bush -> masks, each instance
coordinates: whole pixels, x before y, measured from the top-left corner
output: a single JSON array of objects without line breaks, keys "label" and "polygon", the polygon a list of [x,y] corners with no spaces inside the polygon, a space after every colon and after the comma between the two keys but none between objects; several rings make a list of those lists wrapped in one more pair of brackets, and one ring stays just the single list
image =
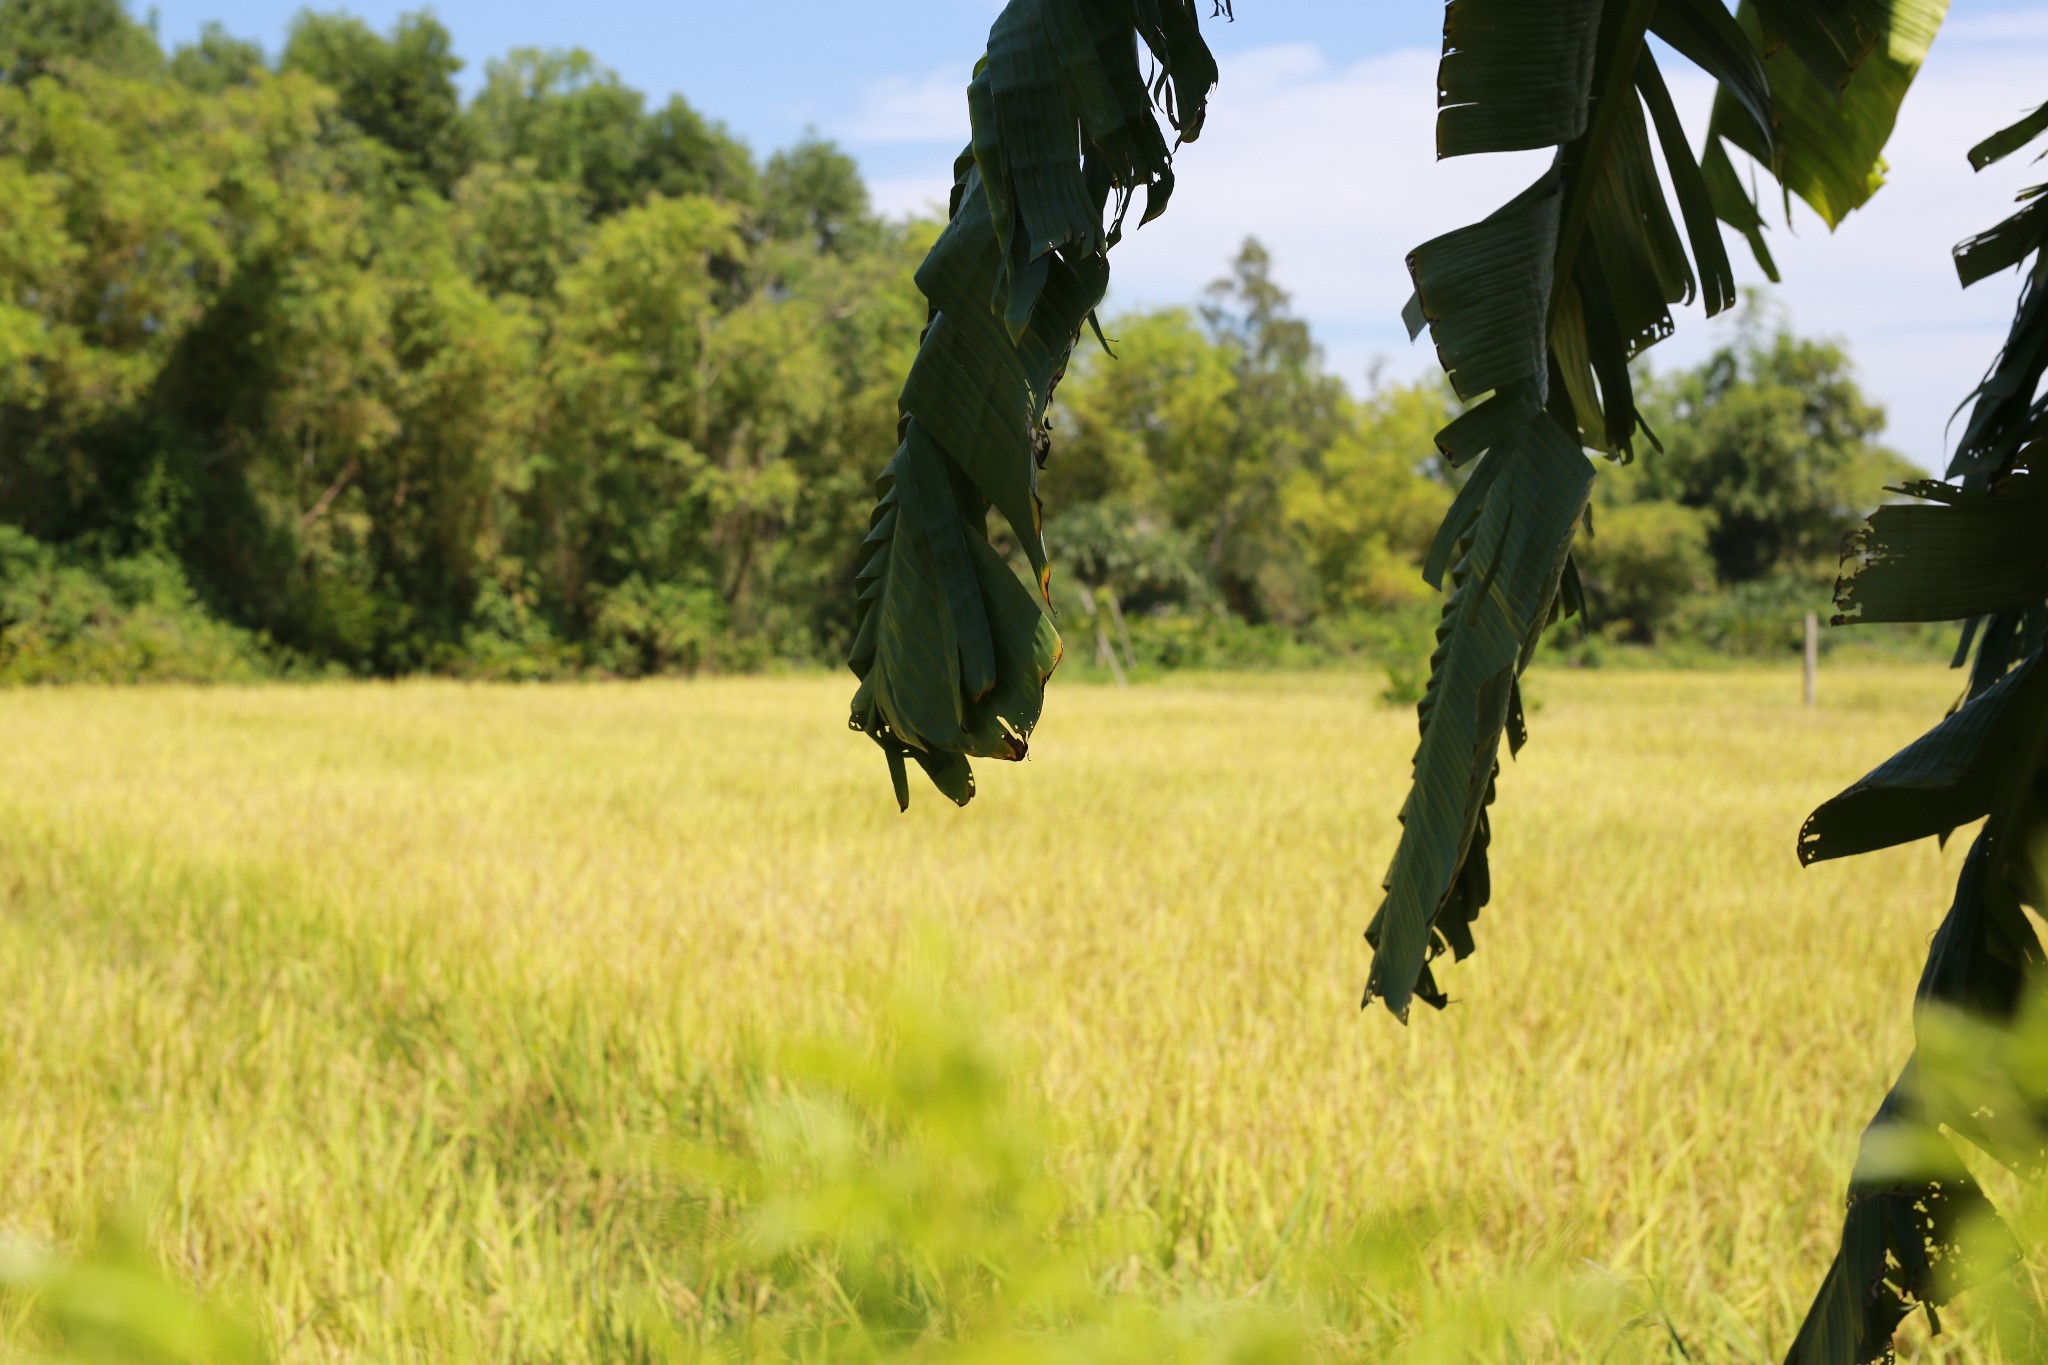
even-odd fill
[{"label": "bush", "polygon": [[1590,626],[1606,636],[1636,643],[1653,643],[1670,631],[1686,602],[1712,585],[1714,568],[1709,550],[1710,516],[1697,509],[1666,501],[1647,501],[1596,509],[1592,533],[1579,540],[1578,563],[1586,592]]},{"label": "bush", "polygon": [[[1221,609],[1161,612],[1127,616],[1132,646],[1141,670],[1212,670],[1305,668],[1363,662],[1388,664],[1421,661],[1425,667],[1439,613],[1436,602],[1421,605],[1319,618],[1297,627],[1271,623],[1249,623]],[[1067,612],[1059,620],[1070,660],[1093,659],[1096,647],[1092,619],[1077,612]]]},{"label": "bush", "polygon": [[479,592],[458,653],[448,663],[458,675],[484,681],[542,681],[559,679],[575,675],[581,662],[577,651],[559,638],[537,607],[532,593],[488,579]]},{"label": "bush", "polygon": [[1085,503],[1065,510],[1046,526],[1045,547],[1064,580],[1114,587],[1126,611],[1168,606],[1202,608],[1216,605],[1217,594],[1192,536],[1140,505],[1109,501]]},{"label": "bush", "polygon": [[0,683],[185,681],[246,681],[277,674],[281,662],[258,637],[213,618],[205,611],[177,563],[159,554],[145,554],[94,563],[69,556],[13,527],[0,524]]},{"label": "bush", "polygon": [[734,638],[723,602],[710,587],[647,581],[636,575],[606,594],[591,628],[589,651],[591,666],[620,677],[636,678],[675,673],[692,675],[705,668],[743,668],[760,662],[747,643]]},{"label": "bush", "polygon": [[1675,625],[1686,640],[1725,657],[1763,658],[1796,654],[1803,649],[1805,613],[1814,611],[1824,623],[1833,613],[1830,588],[1826,584],[1788,576],[1777,576],[1729,586],[1713,594],[1695,597],[1679,615]]},{"label": "bush", "polygon": [[1028,1059],[1003,1046],[977,1013],[961,1014],[929,950],[918,974],[889,992],[864,1030],[795,1041],[749,1063],[751,1103],[738,1107],[723,1142],[679,1145],[659,1154],[700,1208],[708,1246],[696,1340],[675,1329],[664,1306],[650,1303],[643,1328],[671,1359],[864,1362],[868,1365],[1083,1365],[1149,1361],[1202,1365],[1301,1365],[1348,1360],[1346,1318],[1363,1285],[1409,1332],[1372,1355],[1394,1363],[1523,1359],[1524,1342],[1548,1337],[1597,1355],[1628,1330],[1629,1295],[1611,1278],[1548,1264],[1466,1294],[1433,1293],[1424,1256],[1443,1227],[1418,1213],[1368,1208],[1321,1245],[1281,1246],[1258,1282],[1233,1293],[1195,1282],[1148,1294],[1147,1278],[1168,1274],[1180,1248],[1162,1254],[1159,1223],[1057,1180],[1052,1156],[1062,1135],[1034,1091]]},{"label": "bush", "polygon": [[[1132,645],[1141,669],[1233,669],[1302,666],[1327,661],[1327,655],[1312,645],[1303,643],[1292,629],[1271,624],[1252,624],[1220,610],[1146,615],[1128,619]],[[1068,628],[1069,653],[1093,658],[1094,636],[1083,622],[1075,621]]]}]

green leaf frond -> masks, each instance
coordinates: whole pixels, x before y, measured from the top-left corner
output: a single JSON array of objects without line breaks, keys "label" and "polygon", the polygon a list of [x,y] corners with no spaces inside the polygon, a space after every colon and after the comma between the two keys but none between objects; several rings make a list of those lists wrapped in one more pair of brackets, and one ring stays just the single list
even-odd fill
[{"label": "green leaf frond", "polygon": [[[1936,1308],[2011,1257],[2014,1246],[1981,1190],[1969,1179],[1944,1129],[2033,1181],[2048,1174],[2048,1094],[2038,1065],[2017,1089],[1987,1074],[2000,1052],[2048,1042],[2048,1016],[2022,1008],[2023,997],[2041,998],[2044,951],[2025,907],[2048,908],[2042,853],[2048,842],[2048,533],[2048,492],[2035,458],[2047,410],[2035,395],[2048,362],[2048,307],[2041,292],[2048,232],[2040,186],[2022,193],[2019,213],[1956,247],[1958,272],[1966,287],[2015,265],[2022,270],[2020,299],[2006,345],[1978,390],[1946,482],[1924,481],[1897,489],[1913,501],[1881,508],[1849,545],[1837,593],[1838,623],[1962,620],[1956,665],[1971,667],[1962,700],[1941,724],[1815,812],[1801,831],[1799,853],[1806,863],[1938,836],[1983,819],[1959,880],[1955,901],[1934,940],[1916,999],[1916,1054],[1863,1138],[1839,1253],[1787,1358],[1791,1365],[1858,1365],[1889,1357],[1893,1330],[1916,1307]],[[1969,154],[1979,169],[2023,148],[2048,129],[2046,107],[1986,140]]]},{"label": "green leaf frond", "polygon": [[[1723,143],[1736,145],[1835,223],[1882,182],[1880,153],[1903,95],[1946,9],[1944,0],[1748,0],[1733,14],[1722,0],[1452,0],[1446,10],[1436,143],[1441,157],[1556,147],[1553,163],[1538,181],[1486,219],[1422,244],[1407,259],[1416,292],[1404,314],[1413,335],[1426,328],[1465,411],[1437,436],[1444,457],[1472,471],[1426,559],[1425,578],[1451,587],[1421,713],[1422,737],[1384,900],[1367,934],[1375,953],[1366,994],[1405,1018],[1413,997],[1444,1003],[1431,960],[1472,951],[1472,922],[1489,897],[1490,816],[1502,740],[1521,742],[1516,682],[1546,624],[1576,609],[1571,550],[1593,473],[1586,450],[1629,460],[1639,434],[1655,445],[1637,410],[1630,363],[1674,330],[1672,306],[1698,300],[1710,316],[1734,306],[1738,295],[1720,224],[1738,229],[1772,271],[1757,205]],[[1720,93],[1704,156],[1693,154],[1649,38],[1655,36],[1714,78]]]},{"label": "green leaf frond", "polygon": [[1419,706],[1422,735],[1412,789],[1402,812],[1403,839],[1386,881],[1386,897],[1366,936],[1377,952],[1366,1000],[1378,996],[1404,1018],[1413,995],[1439,1008],[1447,1002],[1428,964],[1447,949],[1459,960],[1473,952],[1472,923],[1489,898],[1488,818],[1503,737],[1513,754],[1526,738],[1518,681],[1557,600],[1573,526],[1586,508],[1594,471],[1577,446],[1551,422],[1531,422],[1484,492],[1464,533],[1440,624],[1428,688]]},{"label": "green leaf frond", "polygon": [[[849,722],[885,750],[900,805],[908,803],[907,760],[917,761],[944,794],[963,805],[974,794],[970,757],[1021,759],[1061,652],[1052,614],[1036,476],[1048,450],[1046,411],[1080,333],[1108,289],[1108,256],[1139,193],[1146,221],[1164,212],[1172,192],[1174,148],[1199,135],[1218,68],[1201,34],[1196,0],[1012,0],[999,15],[967,93],[974,139],[957,164],[949,224],[916,277],[932,316],[901,400],[901,444],[883,475],[857,581],[859,624],[849,665],[860,680]],[[1037,582],[1027,587],[990,542],[990,509],[1000,513]]]},{"label": "green leaf frond", "polygon": [[[1991,484],[2019,465],[2039,465],[2032,458],[2033,447],[2048,434],[2048,398],[2036,397],[2048,368],[2048,255],[2048,185],[2036,185],[2019,194],[2020,210],[2002,223],[1957,245],[1954,253],[1960,280],[1967,287],[2007,268],[2021,267],[2021,291],[2006,343],[1981,383],[1964,404],[1972,409],[1948,473],[1951,478],[1981,486]],[[2048,131],[2048,105],[1971,149],[1970,162],[1980,169],[2019,151]]]},{"label": "green leaf frond", "polygon": [[2017,1095],[1984,1072],[1998,1044],[2019,1032],[2037,1034],[2042,1019],[2022,1017],[2029,981],[2037,985],[2044,951],[2018,897],[2029,881],[2027,845],[2044,831],[2037,811],[2017,819],[1997,814],[1977,837],[1965,862],[1954,903],[1935,936],[1916,995],[1916,1052],[1864,1134],[1849,1190],[1840,1248],[1786,1357],[1788,1365],[1863,1365],[1891,1358],[1894,1332],[1909,1313],[1924,1306],[1939,1331],[1937,1311],[1959,1292],[2015,1260],[2017,1246],[1944,1129],[2029,1179],[2039,1180],[2048,1168],[2043,1142],[2048,1095]]},{"label": "green leaf frond", "polygon": [[[1837,4],[1806,0],[1743,0],[1737,21],[1763,59],[1770,111],[1768,126],[1757,118],[1755,94],[1713,71],[1720,83],[1710,125],[1708,159],[1726,155],[1722,142],[1740,149],[1776,178],[1787,197],[1801,197],[1832,230],[1884,185],[1886,168],[1881,153],[1892,132],[1902,102],[1946,15],[1949,0],[1842,0]],[[1750,239],[1763,269],[1775,279],[1775,270],[1748,219],[1758,216],[1754,200],[1744,193],[1747,209],[1730,197],[1724,204],[1723,219]]]},{"label": "green leaf frond", "polygon": [[2048,600],[2048,553],[2042,549],[2043,530],[2048,528],[2048,477],[2021,472],[1989,489],[1974,489],[1932,481],[1916,482],[1895,490],[1916,500],[1881,507],[1850,541],[1836,594],[1841,613],[1834,623],[1955,621],[2020,610]]}]

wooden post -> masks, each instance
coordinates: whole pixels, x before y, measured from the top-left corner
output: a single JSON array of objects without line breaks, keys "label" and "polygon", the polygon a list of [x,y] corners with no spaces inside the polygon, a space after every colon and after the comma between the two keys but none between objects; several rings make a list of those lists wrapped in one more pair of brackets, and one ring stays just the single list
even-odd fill
[{"label": "wooden post", "polygon": [[1098,620],[1096,628],[1098,647],[1097,659],[1099,663],[1107,665],[1119,688],[1126,688],[1130,685],[1122,664],[1111,645],[1106,631]]},{"label": "wooden post", "polygon": [[1819,630],[1817,613],[1808,611],[1804,619],[1804,700],[1807,707],[1814,707],[1817,703],[1817,678],[1819,658]]},{"label": "wooden post", "polygon": [[1111,619],[1121,646],[1125,663],[1130,672],[1135,674],[1137,666],[1133,647],[1113,584],[1106,583],[1100,591],[1102,600],[1106,602]]},{"label": "wooden post", "polygon": [[1097,642],[1097,662],[1107,664],[1119,688],[1127,688],[1129,684],[1123,665],[1119,660],[1111,643],[1109,633],[1104,621],[1103,598],[1100,590],[1091,590],[1087,595],[1093,614],[1093,621]]}]

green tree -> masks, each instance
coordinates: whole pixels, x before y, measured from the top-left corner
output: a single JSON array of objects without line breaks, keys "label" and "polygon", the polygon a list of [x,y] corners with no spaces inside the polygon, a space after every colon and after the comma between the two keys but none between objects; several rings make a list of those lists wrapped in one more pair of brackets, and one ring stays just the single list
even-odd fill
[{"label": "green tree", "polygon": [[563,51],[520,49],[486,65],[487,81],[468,113],[476,141],[489,161],[527,163],[543,178],[578,186],[594,215],[604,218],[641,202],[651,192],[669,197],[702,196],[753,208],[761,200],[761,179],[749,151],[721,125],[706,119],[679,95],[649,114],[643,97],[582,49]]},{"label": "green tree", "polygon": [[[701,439],[712,420],[713,336],[721,306],[715,262],[743,251],[736,212],[707,199],[655,200],[606,221],[561,285],[563,304],[544,361],[548,400],[534,520],[550,547],[534,558],[548,568],[552,591],[567,613],[597,620],[606,593],[634,579],[644,587],[675,583],[709,594],[714,578],[703,548],[711,532],[707,492],[718,472]],[[726,627],[722,613],[701,623],[707,636]],[[710,611],[708,596],[694,610]]]},{"label": "green tree", "polygon": [[525,159],[545,178],[580,186],[595,215],[608,216],[635,204],[650,186],[643,182],[643,97],[583,50],[559,51],[519,49],[486,64],[486,82],[468,112],[478,148],[487,159],[504,164]]},{"label": "green tree", "polygon": [[1045,467],[1045,488],[1057,507],[1117,499],[1166,507],[1170,501],[1183,502],[1197,518],[1204,513],[1200,487],[1187,477],[1180,490],[1169,491],[1167,481],[1188,471],[1227,468],[1238,419],[1236,358],[1205,331],[1197,317],[1183,308],[1113,318],[1107,328],[1117,353],[1090,345],[1077,354],[1053,415],[1056,443]]},{"label": "green tree", "polygon": [[[589,665],[624,672],[817,656],[850,638],[835,586],[859,569],[858,451],[888,437],[899,379],[928,315],[906,280],[933,229],[875,224],[845,157],[799,148],[784,164],[824,168],[805,226],[787,241],[759,230],[759,179],[747,150],[678,99],[643,117],[640,97],[578,55],[520,54],[500,65],[474,119],[456,120],[449,41],[437,24],[411,17],[381,37],[348,17],[302,15],[278,74],[217,27],[149,70],[110,69],[88,42],[51,59],[50,75],[0,85],[0,440],[0,520],[27,550],[8,559],[10,601],[62,600],[131,615],[209,611],[312,659],[372,673],[462,667],[533,677]],[[45,677],[90,653],[51,643],[14,675]],[[46,593],[101,572],[105,591]],[[240,659],[209,644],[190,658]],[[448,149],[482,149],[468,169]]]},{"label": "green tree", "polygon": [[1651,499],[1599,507],[1578,552],[1589,619],[1602,633],[1637,643],[1652,643],[1671,626],[1685,605],[1713,586],[1714,562],[1709,549],[1713,520],[1696,508],[1671,501]]},{"label": "green tree", "polygon": [[673,198],[692,194],[750,206],[760,202],[760,174],[747,147],[734,138],[723,125],[706,119],[678,94],[642,121],[633,177],[639,188]]},{"label": "green tree", "polygon": [[834,144],[809,135],[793,147],[773,154],[762,177],[762,225],[769,235],[780,240],[807,243],[820,252],[844,254],[867,243],[872,223],[867,189],[854,162]]},{"label": "green tree", "polygon": [[1433,434],[1451,414],[1448,395],[1439,384],[1380,386],[1363,402],[1355,404],[1343,432],[1309,463],[1296,470],[1281,491],[1286,517],[1303,542],[1326,612],[1342,616],[1424,601],[1427,592],[1418,575],[1454,491],[1435,470]]},{"label": "green tree", "polygon": [[1202,535],[1204,553],[1230,606],[1248,620],[1301,621],[1314,606],[1314,588],[1286,522],[1282,494],[1289,481],[1333,444],[1344,423],[1345,396],[1341,383],[1324,372],[1308,326],[1290,312],[1290,299],[1273,278],[1270,253],[1254,239],[1243,243],[1228,276],[1211,284],[1202,313],[1205,326],[1227,352],[1235,376],[1235,417],[1226,440],[1168,474],[1175,510]]},{"label": "green tree", "polygon": [[897,396],[928,319],[926,303],[910,279],[938,232],[934,223],[877,224],[866,247],[858,252],[819,254],[800,244],[765,243],[756,250],[757,285],[783,303],[816,348],[805,353],[821,359],[831,387],[830,408],[811,439],[791,447],[798,485],[789,521],[781,532],[774,591],[763,596],[788,618],[773,625],[787,655],[812,659],[842,655],[852,639],[843,590],[861,568],[865,513],[860,496],[872,478],[864,455],[894,438],[897,425]]},{"label": "green tree", "polygon": [[233,37],[219,22],[208,21],[196,42],[180,45],[171,56],[167,68],[171,77],[191,90],[207,94],[219,94],[230,86],[250,84],[267,69],[263,52],[259,44]]},{"label": "green tree", "polygon": [[427,11],[401,15],[389,37],[378,35],[360,20],[345,14],[304,11],[293,22],[280,63],[282,70],[303,72],[336,92],[341,113],[374,140],[391,150],[401,174],[446,194],[470,160],[459,97],[453,80],[462,63],[453,54],[451,34]]},{"label": "green tree", "polygon": [[458,633],[494,557],[504,487],[518,477],[536,326],[524,307],[499,307],[465,270],[453,238],[458,211],[387,178],[388,159],[334,114],[336,96],[299,73],[254,77],[209,94],[168,79],[132,79],[81,66],[67,79],[0,88],[0,175],[12,188],[18,244],[4,263],[17,300],[0,324],[11,359],[0,408],[11,458],[0,469],[0,518],[67,552],[113,559],[142,553],[175,556],[225,615],[317,657],[384,672],[429,665]]},{"label": "green tree", "polygon": [[1057,446],[1045,472],[1048,544],[1090,587],[1113,581],[1127,610],[1198,600],[1230,603],[1246,619],[1298,623],[1312,615],[1360,611],[1421,598],[1413,576],[1451,493],[1427,472],[1432,433],[1449,412],[1441,390],[1395,386],[1357,403],[1323,370],[1313,339],[1288,309],[1262,249],[1250,242],[1227,280],[1211,293],[1204,317],[1175,309],[1122,317],[1107,324],[1117,354],[1086,345],[1076,357],[1054,413]]},{"label": "green tree", "polygon": [[452,199],[457,213],[451,224],[458,250],[472,278],[493,294],[518,296],[541,303],[552,298],[561,274],[578,255],[588,235],[587,205],[579,186],[540,176],[531,161],[522,159],[509,163],[483,161],[457,185]]},{"label": "green tree", "polygon": [[1884,425],[1884,412],[1860,393],[1844,351],[1837,344],[1797,338],[1781,325],[1769,329],[1754,311],[1746,314],[1739,337],[1700,366],[1649,384],[1644,396],[1645,414],[1664,440],[1664,451],[1642,463],[1644,491],[1705,513],[1717,574],[1727,584],[1757,579],[1783,567],[1821,568],[1829,578],[1844,536],[1860,522],[1886,486],[1918,476],[1916,466],[1878,444]]},{"label": "green tree", "polygon": [[0,0],[0,73],[16,85],[40,75],[55,72],[68,63],[85,63],[125,75],[144,75],[159,68],[164,58],[152,32],[132,19],[121,0]]},{"label": "green tree", "polygon": [[226,109],[211,108],[170,83],[127,79],[87,66],[66,78],[0,87],[0,179],[7,201],[0,267],[6,302],[0,304],[0,337],[8,363],[0,367],[0,431],[8,456],[0,465],[0,516],[41,539],[62,542],[90,535],[119,542],[136,522],[140,494],[159,449],[138,409],[235,271],[235,223],[218,201],[236,151]]}]

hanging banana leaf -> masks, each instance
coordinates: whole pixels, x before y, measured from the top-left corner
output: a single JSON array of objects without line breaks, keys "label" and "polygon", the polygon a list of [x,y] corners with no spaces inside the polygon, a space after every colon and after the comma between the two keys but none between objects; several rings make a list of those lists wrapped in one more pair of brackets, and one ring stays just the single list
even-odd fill
[{"label": "hanging banana leaf", "polygon": [[1986,492],[1927,480],[1892,490],[1914,496],[1918,501],[1881,507],[1850,540],[1836,597],[1843,610],[1834,623],[1954,621],[2018,610],[2048,599],[2048,477],[2017,474]]},{"label": "hanging banana leaf", "polygon": [[2022,119],[1981,142],[1969,152],[1968,158],[1973,169],[1980,170],[2001,160],[2024,147],[2048,129],[2048,105],[2043,105]]},{"label": "hanging banana leaf", "polygon": [[1725,147],[1738,147],[1776,179],[1786,193],[1805,200],[1832,229],[1883,186],[1886,167],[1881,155],[1904,99],[1947,13],[1947,0],[1743,0],[1735,22],[1763,59],[1769,118],[1758,120],[1756,90],[1724,73],[1725,57],[1714,65],[1682,47],[1719,81],[1703,164],[1722,220],[1745,236],[1766,275],[1776,282],[1778,274],[1767,247],[1754,191],[1745,189]]},{"label": "hanging banana leaf", "polygon": [[2026,862],[2025,847],[2045,831],[2038,807],[2013,799],[2037,779],[2048,733],[2048,710],[2036,699],[2027,734],[2011,735],[2023,757],[2006,772],[1998,811],[1972,845],[1951,910],[1935,937],[1916,997],[1917,1052],[1866,1132],[1850,1188],[1840,1248],[1787,1357],[1787,1365],[1864,1365],[1891,1357],[1893,1332],[1915,1308],[1925,1306],[1938,1333],[1937,1310],[1968,1285],[2012,1262],[2017,1247],[1943,1131],[1945,1127],[2028,1178],[2039,1179],[2048,1163],[2038,1135],[2045,1096],[2027,1096],[2032,1121],[2016,1124],[2009,1093],[1992,1096],[1983,1082],[1952,1063],[1929,1068],[1929,1026],[1968,1022],[1992,1038],[2018,1021],[2026,983],[2048,960],[2030,921],[2013,893],[2017,861]]},{"label": "hanging banana leaf", "polygon": [[[2048,748],[2048,498],[2030,460],[2043,412],[2035,398],[2048,350],[2048,324],[2040,288],[2047,237],[2038,188],[2023,195],[2021,213],[1956,248],[1958,272],[1966,286],[2034,257],[2005,349],[1984,381],[1946,483],[1924,482],[1904,488],[1917,501],[1880,509],[1850,546],[1837,594],[1838,622],[1967,620],[1955,664],[1974,662],[1964,700],[1944,723],[1815,812],[1801,832],[1800,855],[1807,862],[1883,847],[1985,820],[1959,880],[1956,899],[1933,944],[1916,1002],[1916,1056],[1868,1132],[1852,1183],[1841,1248],[1787,1360],[1794,1365],[1861,1365],[1889,1357],[1893,1330],[1917,1306],[1934,1310],[2010,1254],[2010,1241],[1962,1238],[1965,1221],[1996,1227],[1988,1200],[1964,1172],[1943,1127],[2032,1180],[2048,1173],[2041,1135],[2048,1095],[1988,1095],[1981,1078],[1928,1035],[1929,1023],[1963,1021],[1978,1032],[1960,1051],[1980,1072],[1991,1044],[2021,1027],[2022,988],[2044,965],[2044,953],[2023,905],[2048,901],[2032,852],[2048,832],[2043,796]],[[1980,168],[2018,150],[2048,128],[2048,110],[2040,110],[1974,148],[1969,159]]]},{"label": "hanging banana leaf", "polygon": [[[1545,176],[1487,219],[1419,246],[1407,260],[1416,291],[1405,314],[1413,333],[1426,329],[1465,412],[1437,436],[1445,457],[1472,470],[1427,559],[1425,578],[1452,585],[1420,714],[1422,735],[1385,897],[1366,934],[1375,952],[1366,993],[1405,1018],[1413,998],[1445,1003],[1431,961],[1472,951],[1472,923],[1490,896],[1490,822],[1503,738],[1520,747],[1516,681],[1545,625],[1574,609],[1570,553],[1592,475],[1585,449],[1628,460],[1640,431],[1630,363],[1674,330],[1672,307],[1698,299],[1711,317],[1738,299],[1720,222],[1742,230],[1766,262],[1761,217],[1722,145],[1725,137],[1837,221],[1881,183],[1880,150],[1945,5],[1924,0],[1758,0],[1732,15],[1722,0],[1453,0],[1446,10],[1437,138],[1440,156],[1557,148]],[[1694,158],[1649,39],[1653,34],[1712,76],[1720,89],[1705,161]],[[1826,92],[1826,111],[1807,107],[1817,90]]]},{"label": "hanging banana leaf", "polygon": [[[1574,525],[1585,510],[1594,472],[1581,451],[1552,422],[1536,421],[1525,427],[1521,444],[1495,456],[1504,472],[1492,483],[1471,525],[1460,537],[1463,549],[1444,608],[1427,691],[1421,703],[1422,743],[1415,760],[1415,780],[1404,809],[1402,849],[1388,876],[1385,900],[1367,935],[1377,954],[1366,1000],[1379,995],[1396,1014],[1405,1017],[1412,994],[1439,1008],[1447,1002],[1426,962],[1448,948],[1459,959],[1472,952],[1471,923],[1487,900],[1486,825],[1503,733],[1515,752],[1524,738],[1517,680],[1550,618]],[[1408,979],[1382,979],[1382,964],[1390,970],[1420,969]]]},{"label": "hanging banana leaf", "polygon": [[[1971,414],[1948,474],[1951,478],[1982,487],[1995,474],[2021,461],[2023,448],[2048,434],[2048,399],[2036,396],[2048,364],[2048,236],[2047,186],[2034,186],[2018,196],[2025,207],[2003,223],[1956,246],[1955,255],[1959,276],[1966,287],[2033,256],[2033,265],[2024,271],[2020,297],[2006,345],[1974,394]],[[1970,162],[1979,170],[2012,154],[2048,131],[2048,105],[1971,149]]]},{"label": "hanging banana leaf", "polygon": [[[1165,210],[1174,182],[1165,122],[1184,141],[1198,137],[1217,73],[1192,0],[1012,0],[999,15],[968,92],[973,142],[957,163],[949,224],[916,277],[932,316],[901,398],[900,446],[883,473],[856,583],[859,615],[849,665],[860,680],[849,722],[883,748],[899,805],[909,804],[908,761],[917,762],[943,794],[964,805],[975,791],[970,758],[1022,759],[1061,649],[1053,623],[1036,474],[1047,453],[1046,410],[1074,346],[1108,287],[1108,259],[1135,194],[1145,192],[1147,220]],[[991,543],[987,516],[1000,513],[1036,577],[1036,591],[1018,578]],[[1155,68],[1149,81],[1140,61],[1141,43]]]},{"label": "hanging banana leaf", "polygon": [[1931,1315],[1985,1270],[1968,1259],[1986,1227],[1997,1226],[1991,1204],[1950,1143],[1916,1103],[1917,1071],[1910,1064],[1865,1132],[1857,1169],[1851,1181],[1839,1250],[1786,1357],[1787,1365],[1866,1365],[1891,1358],[1894,1331],[1915,1308],[1925,1306]]},{"label": "hanging banana leaf", "polygon": [[[1851,1181],[1840,1249],[1787,1357],[1788,1365],[1864,1365],[1890,1357],[1894,1331],[1915,1308],[1925,1306],[1939,1332],[1937,1310],[1968,1285],[2010,1262],[2017,1248],[1941,1128],[1946,1128],[2029,1178],[2039,1179],[2048,1161],[2040,1146],[2038,1122],[1999,1126],[1995,1110],[2014,1118],[2007,1094],[1988,1105],[1988,1088],[1943,1053],[1942,1041],[1963,1020],[1990,1037],[2018,1021],[2028,978],[2048,959],[2013,890],[2028,847],[2043,831],[2039,808],[2022,799],[2037,781],[2048,749],[2048,668],[2039,655],[1932,733],[1815,814],[1806,830],[1825,822],[1850,833],[1850,841],[1829,848],[1802,841],[1802,860],[1838,856],[1933,832],[1932,826],[1993,813],[1965,860],[1954,901],[1933,941],[1915,998],[1917,1050],[1867,1131]],[[2034,1119],[2048,1096],[2035,1096]]]},{"label": "hanging banana leaf", "polygon": [[1799,857],[1806,864],[1859,854],[1945,833],[1993,813],[2031,782],[2031,741],[2048,709],[2048,670],[2037,655],[1846,791],[1814,811],[1800,831]]}]

